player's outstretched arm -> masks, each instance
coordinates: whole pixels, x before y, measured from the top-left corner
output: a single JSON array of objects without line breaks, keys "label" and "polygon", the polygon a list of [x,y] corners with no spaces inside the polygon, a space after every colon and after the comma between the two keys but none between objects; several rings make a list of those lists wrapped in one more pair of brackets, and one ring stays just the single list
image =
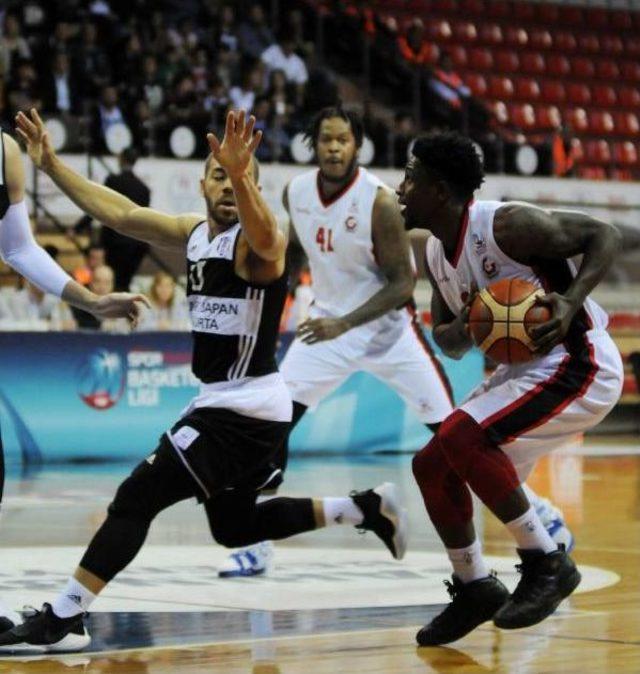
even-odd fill
[{"label": "player's outstretched arm", "polygon": [[409,244],[396,195],[389,190],[379,189],[373,208],[372,221],[372,234],[375,257],[387,282],[381,289],[355,310],[339,318],[309,319],[299,325],[297,332],[304,343],[312,343],[334,338],[355,327],[367,323],[380,317],[392,310],[401,307],[411,299],[415,284],[409,253]]},{"label": "player's outstretched arm", "polygon": [[254,153],[262,139],[262,131],[253,133],[255,118],[251,115],[247,121],[245,113],[242,109],[238,112],[230,111],[227,116],[224,136],[221,142],[214,133],[209,133],[207,137],[212,154],[226,172],[231,182],[236,200],[236,204],[243,233],[253,253],[263,260],[270,262],[278,262],[284,267],[286,240],[284,235],[279,229],[277,221],[261,194],[259,187],[251,171]]},{"label": "player's outstretched arm", "polygon": [[572,211],[548,211],[528,204],[512,203],[501,207],[496,213],[494,224],[494,237],[498,246],[511,258],[525,265],[534,266],[540,261],[566,259],[582,254],[582,262],[576,275],[564,294],[553,292],[540,299],[540,303],[548,305],[552,311],[552,319],[536,328],[531,332],[538,351],[545,352],[563,341],[574,317],[590,293],[604,276],[621,248],[622,236],[616,227],[580,212]]},{"label": "player's outstretched arm", "polygon": [[76,307],[92,313],[100,318],[127,318],[134,323],[137,321],[142,303],[148,305],[148,301],[144,296],[125,293],[116,293],[102,297],[96,295],[72,279],[37,243],[32,233],[26,205],[24,198],[25,184],[24,167],[19,146],[11,137],[4,135],[5,174],[10,203],[0,228],[0,254],[9,265],[43,291],[57,296]]},{"label": "player's outstretched arm", "polygon": [[59,188],[83,211],[110,228],[133,237],[164,248],[183,248],[193,227],[201,218],[195,215],[171,216],[149,208],[142,208],[126,197],[104,186],[89,180],[74,171],[60,160],[53,149],[46,129],[36,110],[32,109],[29,114],[21,112],[16,116],[17,132],[25,143],[28,154],[36,166],[49,175]]}]

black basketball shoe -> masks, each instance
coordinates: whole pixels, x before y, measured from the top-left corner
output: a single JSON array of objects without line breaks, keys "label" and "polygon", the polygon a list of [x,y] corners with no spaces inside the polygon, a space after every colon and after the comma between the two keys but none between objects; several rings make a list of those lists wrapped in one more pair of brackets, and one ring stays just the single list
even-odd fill
[{"label": "black basketball shoe", "polygon": [[582,577],[573,561],[566,552],[564,544],[560,544],[558,550],[548,553],[536,550],[517,550],[522,562],[516,567],[521,576],[520,582],[509,599],[494,617],[494,625],[506,629],[513,629],[526,627],[539,623],[554,612],[563,599],[569,596],[576,589]]},{"label": "black basketball shoe", "polygon": [[385,544],[395,559],[402,559],[406,552],[408,532],[408,517],[407,510],[401,506],[397,488],[393,483],[386,482],[376,488],[360,492],[352,492],[350,496],[363,513],[364,517],[363,522],[355,528],[365,531],[369,530],[374,532]]},{"label": "black basketball shoe", "polygon": [[69,618],[60,618],[54,614],[50,604],[45,603],[41,611],[33,610],[25,614],[23,623],[16,625],[0,635],[0,651],[25,650],[33,650],[39,652],[73,652],[82,650],[88,646],[91,639],[84,625],[82,614]]},{"label": "black basketball shoe", "polygon": [[490,576],[464,584],[457,576],[453,575],[452,582],[446,581],[447,590],[452,599],[451,603],[437,616],[417,633],[416,639],[419,646],[434,646],[448,643],[458,640],[486,621],[492,618],[509,597],[509,591],[493,572]]}]

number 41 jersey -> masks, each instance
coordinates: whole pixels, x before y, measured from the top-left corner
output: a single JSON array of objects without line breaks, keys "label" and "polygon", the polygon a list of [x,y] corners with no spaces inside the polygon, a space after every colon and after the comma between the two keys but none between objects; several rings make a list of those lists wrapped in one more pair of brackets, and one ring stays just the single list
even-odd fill
[{"label": "number 41 jersey", "polygon": [[345,315],[360,306],[381,289],[387,282],[375,258],[372,235],[372,212],[378,189],[389,189],[384,183],[364,168],[360,167],[351,182],[329,199],[324,199],[320,193],[318,169],[309,171],[293,179],[289,184],[287,192],[291,222],[308,258],[311,272],[314,303],[311,313],[335,317]]},{"label": "number 41 jersey", "polygon": [[280,318],[287,291],[287,276],[286,272],[277,280],[266,286],[249,283],[236,274],[234,263],[238,238],[242,230],[239,223],[209,240],[209,225],[205,220],[192,231],[187,244],[187,266],[188,276],[187,297],[194,341],[192,370],[196,377],[204,383],[240,380],[246,377],[258,377],[277,372],[275,356]]}]

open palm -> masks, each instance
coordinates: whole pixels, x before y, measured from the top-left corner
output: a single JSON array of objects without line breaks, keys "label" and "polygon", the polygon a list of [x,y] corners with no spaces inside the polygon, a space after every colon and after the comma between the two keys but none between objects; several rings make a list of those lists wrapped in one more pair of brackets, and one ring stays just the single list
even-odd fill
[{"label": "open palm", "polygon": [[16,116],[16,131],[20,138],[24,141],[28,155],[38,168],[46,169],[47,164],[52,160],[55,155],[48,132],[43,122],[35,108],[31,108],[28,115],[23,112],[19,112]]},{"label": "open palm", "polygon": [[207,134],[207,138],[213,156],[225,170],[230,177],[241,176],[247,169],[251,161],[252,157],[262,138],[262,131],[258,131],[254,134],[255,117],[250,116],[247,121],[245,111],[243,110],[237,112],[229,111],[226,121],[224,136],[221,143],[214,133]]}]

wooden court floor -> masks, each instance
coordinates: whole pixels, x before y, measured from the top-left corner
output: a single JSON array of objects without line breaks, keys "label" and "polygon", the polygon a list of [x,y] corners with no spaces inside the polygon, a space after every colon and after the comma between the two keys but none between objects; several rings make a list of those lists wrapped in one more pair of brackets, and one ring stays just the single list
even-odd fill
[{"label": "wooden court floor", "polygon": [[[419,649],[414,646],[414,633],[423,620],[421,606],[369,609],[352,620],[346,614],[319,634],[306,629],[297,634],[284,628],[273,637],[264,639],[247,638],[234,629],[233,614],[219,614],[215,636],[181,646],[179,636],[171,646],[154,645],[140,649],[127,649],[125,638],[121,648],[96,653],[29,659],[22,657],[0,660],[0,674],[80,672],[126,674],[204,673],[321,674],[372,672],[378,674],[398,674],[406,672],[471,674],[489,672],[522,674],[587,673],[601,674],[640,673],[640,455],[623,456],[587,456],[543,462],[537,469],[534,482],[563,506],[577,538],[576,561],[618,573],[620,581],[601,590],[579,594],[563,605],[556,615],[536,627],[512,632],[500,631],[488,623],[449,647]],[[485,517],[484,546],[489,554],[508,554],[509,541],[489,517]],[[121,625],[122,634],[137,628],[135,623]],[[424,608],[425,620],[438,607]],[[294,611],[287,613],[293,623],[300,624]]]}]

